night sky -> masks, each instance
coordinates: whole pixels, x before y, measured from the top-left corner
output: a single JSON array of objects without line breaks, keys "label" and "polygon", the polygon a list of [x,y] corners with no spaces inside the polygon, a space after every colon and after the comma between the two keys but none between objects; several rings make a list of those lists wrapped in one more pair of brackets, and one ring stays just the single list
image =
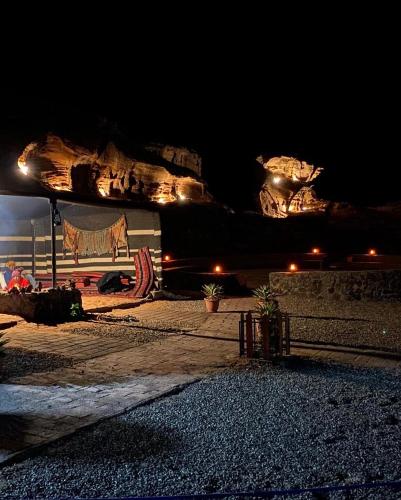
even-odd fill
[{"label": "night sky", "polygon": [[212,193],[220,200],[237,209],[251,209],[264,174],[254,161],[258,153],[293,156],[326,168],[316,185],[319,197],[369,206],[401,199],[395,178],[399,168],[399,128],[395,120],[399,115],[399,85],[391,29],[382,38],[358,17],[361,31],[355,32],[354,19],[343,20],[331,30],[324,24],[309,30],[304,25],[293,41],[287,37],[287,48],[276,42],[287,33],[297,34],[292,25],[274,32],[256,25],[250,38],[239,30],[241,15],[238,11],[238,18],[227,36],[227,22],[223,26],[216,21],[210,25],[180,24],[180,31],[173,36],[174,28],[164,26],[162,42],[150,49],[142,36],[146,31],[138,28],[133,39],[126,35],[124,43],[88,38],[82,46],[73,36],[50,66],[47,51],[34,54],[31,63],[23,62],[24,79],[11,82],[8,78],[1,83],[1,96],[4,103],[29,101],[39,103],[44,102],[59,115],[75,109],[95,116],[136,143],[158,141],[191,147],[199,151],[204,159],[204,176]]}]

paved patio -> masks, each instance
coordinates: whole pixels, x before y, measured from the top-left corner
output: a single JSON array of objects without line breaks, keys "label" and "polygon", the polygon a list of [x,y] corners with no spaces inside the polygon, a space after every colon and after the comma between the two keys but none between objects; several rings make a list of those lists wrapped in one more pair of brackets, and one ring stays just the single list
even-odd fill
[{"label": "paved patio", "polygon": [[[222,300],[220,311],[215,314],[189,311],[179,314],[195,320],[201,325],[195,330],[169,334],[162,339],[139,346],[134,344],[129,338],[101,338],[97,336],[74,334],[67,330],[81,323],[57,327],[35,326],[14,317],[0,317],[0,325],[15,322],[14,326],[4,330],[10,346],[46,353],[52,353],[70,357],[76,362],[73,366],[43,373],[35,373],[10,380],[5,384],[0,384],[0,416],[11,424],[14,430],[6,439],[6,444],[0,451],[0,462],[4,462],[31,449],[72,433],[81,428],[167,394],[199,379],[214,371],[224,369],[239,361],[237,337],[239,312],[254,308],[254,298],[235,298]],[[298,342],[293,348],[293,353],[301,356],[332,360],[363,366],[390,368],[399,368],[401,364],[399,357],[374,351],[326,346],[306,345]],[[124,311],[120,310],[118,301],[113,305],[112,316],[133,315],[142,320],[147,318],[159,320],[174,327],[176,316],[172,311],[174,305],[162,301],[138,305],[123,302]]]}]

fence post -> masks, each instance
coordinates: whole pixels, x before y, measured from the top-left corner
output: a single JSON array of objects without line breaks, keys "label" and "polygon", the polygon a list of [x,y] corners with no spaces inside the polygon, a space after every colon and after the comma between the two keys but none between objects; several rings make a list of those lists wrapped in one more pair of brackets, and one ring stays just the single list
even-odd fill
[{"label": "fence post", "polygon": [[285,328],[286,354],[289,355],[290,353],[290,322],[288,314],[286,314],[285,317]]},{"label": "fence post", "polygon": [[263,315],[261,318],[260,323],[262,340],[263,350],[263,358],[267,360],[270,359],[270,339],[269,322],[267,316]]},{"label": "fence post", "polygon": [[239,342],[240,356],[244,355],[245,351],[244,338],[244,314],[242,311],[240,315],[239,330]]},{"label": "fence post", "polygon": [[248,359],[253,357],[253,328],[252,315],[250,311],[246,314],[246,351]]},{"label": "fence post", "polygon": [[282,315],[280,311],[279,310],[277,314],[278,330],[278,351],[280,356],[284,355],[283,354],[283,319]]}]

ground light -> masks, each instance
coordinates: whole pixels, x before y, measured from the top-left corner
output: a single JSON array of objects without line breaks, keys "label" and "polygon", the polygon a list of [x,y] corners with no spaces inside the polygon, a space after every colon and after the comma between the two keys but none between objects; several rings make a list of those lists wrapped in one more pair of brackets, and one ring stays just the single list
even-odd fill
[{"label": "ground light", "polygon": [[281,181],[281,177],[279,176],[274,176],[273,179],[273,183],[277,185],[278,183],[279,185]]},{"label": "ground light", "polygon": [[171,256],[167,254],[166,254],[163,259],[165,262],[169,262],[171,260]]},{"label": "ground light", "polygon": [[289,266],[289,270],[292,272],[296,272],[298,270],[298,266],[296,264],[292,263]]},{"label": "ground light", "polygon": [[214,273],[218,273],[217,274],[222,272],[222,267],[221,265],[218,265],[214,266],[214,270],[213,268]]},{"label": "ground light", "polygon": [[371,256],[376,256],[377,254],[377,253],[376,249],[372,249],[374,248],[370,249],[369,250],[368,254]]},{"label": "ground light", "polygon": [[312,249],[312,253],[315,254],[320,254],[320,249],[316,247],[315,247],[313,248]]}]

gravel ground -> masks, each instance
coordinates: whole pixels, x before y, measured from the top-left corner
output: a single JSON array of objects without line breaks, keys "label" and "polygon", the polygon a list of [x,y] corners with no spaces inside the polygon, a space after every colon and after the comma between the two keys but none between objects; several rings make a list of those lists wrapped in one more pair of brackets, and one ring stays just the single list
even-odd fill
[{"label": "gravel ground", "polygon": [[[401,477],[399,445],[401,437],[401,373],[308,363],[295,365],[288,369],[257,367],[234,370],[204,380],[187,388],[180,393],[136,409],[125,415],[104,422],[71,438],[49,446],[38,455],[19,464],[3,468],[0,472],[0,497],[5,498],[41,498],[181,494],[314,486],[397,479]],[[355,498],[388,499],[401,498],[401,493],[374,490],[350,496],[336,494],[329,498]]]},{"label": "gravel ground", "polygon": [[280,306],[282,310],[291,314],[291,336],[293,340],[315,341],[356,347],[377,348],[401,353],[401,303],[395,302],[390,303],[364,302],[327,301],[315,299],[292,297],[279,297]]},{"label": "gravel ground", "polygon": [[[69,333],[112,338],[123,338],[128,340],[135,345],[141,345],[146,343],[164,339],[170,332],[165,330],[154,330],[137,326],[122,324],[105,324],[95,322],[91,323],[81,323],[81,325],[73,328],[69,328],[64,331]],[[139,326],[139,323],[134,324]]]},{"label": "gravel ground", "polygon": [[19,348],[5,347],[5,355],[0,358],[0,382],[4,383],[9,379],[16,377],[20,377],[38,372],[46,372],[55,370],[59,368],[67,367],[71,367],[74,363],[73,359],[55,354],[43,353],[36,351],[31,351]]},{"label": "gravel ground", "polygon": [[[197,300],[169,301],[157,301],[141,305],[139,309],[119,310],[115,310],[110,314],[115,317],[119,317],[128,314],[135,316],[141,310],[154,307],[156,312],[158,307],[163,307],[163,314],[171,316],[172,320],[161,320],[149,317],[145,318],[140,318],[138,325],[149,328],[172,330],[192,330],[200,327],[205,319],[205,306],[203,300]],[[195,315],[188,317],[189,312]]]}]

